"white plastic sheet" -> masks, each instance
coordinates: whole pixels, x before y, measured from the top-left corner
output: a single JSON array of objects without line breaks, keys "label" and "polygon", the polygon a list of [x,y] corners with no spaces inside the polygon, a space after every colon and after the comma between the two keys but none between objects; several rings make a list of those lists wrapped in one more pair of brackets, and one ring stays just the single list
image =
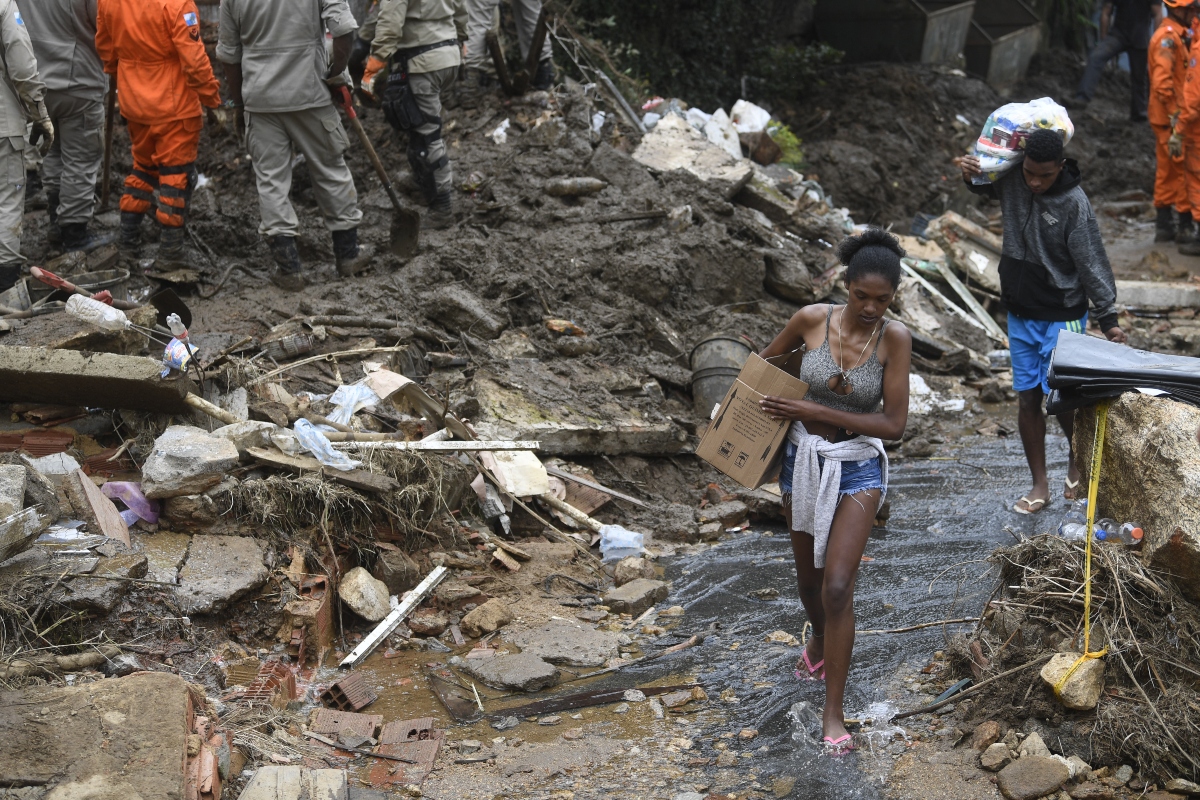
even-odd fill
[{"label": "white plastic sheet", "polygon": [[349,471],[361,466],[361,462],[349,458],[346,454],[334,449],[329,441],[311,422],[303,418],[297,420],[294,426],[295,434],[301,449],[311,454],[323,465],[342,471]]}]

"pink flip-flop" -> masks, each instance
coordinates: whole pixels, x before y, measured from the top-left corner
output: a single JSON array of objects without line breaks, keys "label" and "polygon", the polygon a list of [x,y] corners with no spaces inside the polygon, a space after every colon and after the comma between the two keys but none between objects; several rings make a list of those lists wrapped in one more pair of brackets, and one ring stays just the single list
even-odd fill
[{"label": "pink flip-flop", "polygon": [[[810,660],[807,653],[807,648],[802,653],[802,659],[808,672],[807,676],[803,674],[798,670],[793,673],[797,679],[803,681],[811,681],[824,680],[825,674],[821,669],[824,663],[824,659],[814,664]],[[821,675],[816,674],[818,670],[821,670]]]},{"label": "pink flip-flop", "polygon": [[852,739],[852,735],[848,733],[836,739],[827,736],[822,739],[827,753],[832,757],[839,757],[847,754],[855,749]]}]

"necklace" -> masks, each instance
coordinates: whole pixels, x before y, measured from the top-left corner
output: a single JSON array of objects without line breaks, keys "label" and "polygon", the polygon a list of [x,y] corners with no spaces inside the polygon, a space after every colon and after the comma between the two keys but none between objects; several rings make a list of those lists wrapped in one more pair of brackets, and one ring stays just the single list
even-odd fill
[{"label": "necklace", "polygon": [[[838,361],[839,375],[833,377],[834,384],[829,388],[836,393],[846,396],[852,393],[853,387],[844,360],[844,312],[847,307],[843,306],[839,313],[839,356]],[[859,356],[852,365],[850,371],[855,369],[876,334],[877,326],[872,331]]]}]

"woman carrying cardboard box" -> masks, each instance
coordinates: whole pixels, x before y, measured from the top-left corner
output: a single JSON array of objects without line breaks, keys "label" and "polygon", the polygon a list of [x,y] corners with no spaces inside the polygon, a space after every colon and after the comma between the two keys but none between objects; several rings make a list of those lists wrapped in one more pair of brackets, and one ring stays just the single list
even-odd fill
[{"label": "woman carrying cardboard box", "polygon": [[845,728],[843,702],[855,633],[853,594],[859,565],[877,512],[887,489],[888,463],[881,440],[900,440],[907,422],[912,336],[902,323],[883,318],[898,289],[904,252],[895,236],[874,228],[846,239],[837,248],[849,297],[846,305],[818,304],[800,309],[761,355],[765,360],[803,349],[799,378],[811,387],[802,401],[768,396],[761,401],[762,410],[773,418],[793,420],[779,478],[798,575],[799,595],[814,630],[795,673],[801,680],[826,680],[826,702],[823,715],[824,744],[831,753],[839,756],[853,749],[852,738]]}]

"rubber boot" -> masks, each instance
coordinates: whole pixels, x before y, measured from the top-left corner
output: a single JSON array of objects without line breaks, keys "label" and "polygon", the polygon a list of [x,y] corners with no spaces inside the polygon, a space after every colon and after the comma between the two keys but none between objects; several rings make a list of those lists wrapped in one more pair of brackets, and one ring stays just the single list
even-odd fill
[{"label": "rubber boot", "polygon": [[1200,241],[1197,237],[1193,236],[1192,239],[1179,245],[1177,249],[1180,254],[1187,255],[1200,255]]},{"label": "rubber boot", "polygon": [[1185,244],[1195,240],[1196,229],[1190,212],[1177,212],[1178,219],[1175,243],[1179,244]]},{"label": "rubber boot", "polygon": [[555,70],[551,59],[545,59],[539,62],[539,63],[532,82],[532,88],[536,90],[544,91],[549,89],[553,86],[555,78]]},{"label": "rubber boot", "polygon": [[47,191],[47,211],[49,220],[49,224],[47,230],[47,243],[53,246],[58,246],[61,242],[61,232],[58,222],[58,208],[60,200],[60,194],[56,191]]},{"label": "rubber boot", "polygon": [[184,227],[171,227],[163,226],[160,237],[158,251],[155,263],[157,267],[176,267],[188,265],[185,243],[187,234]]},{"label": "rubber boot", "polygon": [[90,232],[87,223],[70,223],[60,226],[60,242],[64,252],[80,251],[89,252],[103,246],[113,243],[115,237],[107,234],[99,235]]},{"label": "rubber boot", "polygon": [[1169,206],[1157,208],[1155,243],[1171,242],[1175,241],[1177,233],[1176,226],[1174,209]]},{"label": "rubber boot", "polygon": [[21,277],[22,263],[10,263],[0,265],[0,292],[6,291],[14,286]]},{"label": "rubber boot", "polygon": [[121,236],[117,246],[121,260],[136,260],[138,256],[138,249],[142,244],[142,215],[135,211],[121,211]]},{"label": "rubber boot", "polygon": [[299,291],[307,287],[307,282],[301,273],[302,268],[294,237],[283,235],[277,235],[271,240],[270,245],[272,256],[278,268],[271,276],[270,280],[277,286],[287,291]]},{"label": "rubber boot", "polygon": [[454,211],[454,198],[451,192],[437,194],[430,206],[430,210],[424,222],[425,226],[434,229],[442,229],[452,226],[456,221]]},{"label": "rubber boot", "polygon": [[481,71],[477,69],[467,69],[465,79],[460,83],[459,96],[460,105],[466,109],[474,109],[478,107],[480,101],[482,84]]},{"label": "rubber boot", "polygon": [[344,277],[352,277],[365,270],[370,266],[374,250],[370,245],[359,245],[357,237],[357,229],[332,231],[333,246],[338,274]]}]

